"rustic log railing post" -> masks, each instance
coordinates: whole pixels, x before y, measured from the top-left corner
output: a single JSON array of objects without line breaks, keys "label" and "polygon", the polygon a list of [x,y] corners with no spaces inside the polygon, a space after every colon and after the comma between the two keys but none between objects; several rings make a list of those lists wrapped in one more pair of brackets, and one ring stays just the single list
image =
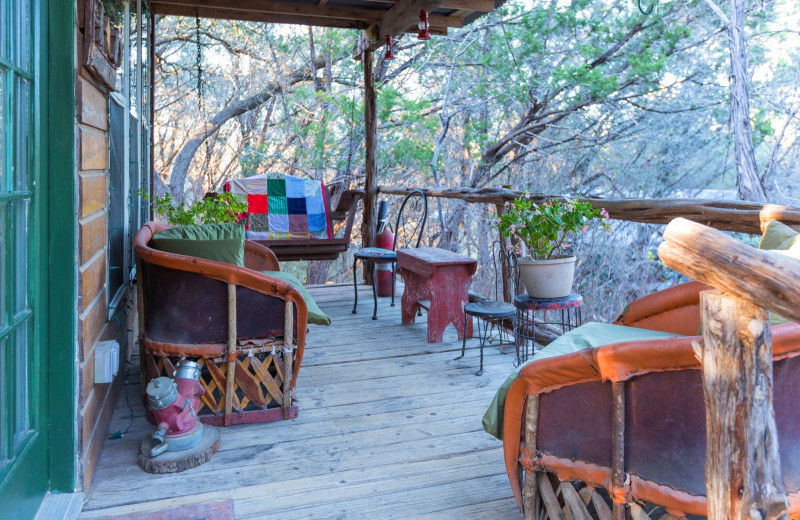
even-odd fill
[{"label": "rustic log railing post", "polygon": [[659,256],[668,267],[718,289],[701,293],[701,317],[703,328],[703,345],[695,345],[701,361],[706,407],[707,441],[706,476],[708,519],[713,520],[775,519],[787,518],[788,502],[782,482],[777,434],[773,408],[772,349],[767,310],[778,312],[786,318],[800,321],[800,265],[776,253],[761,251],[737,241],[723,233],[684,219],[674,219],[664,232],[664,241],[659,248]]},{"label": "rustic log railing post", "polygon": [[[364,104],[365,146],[365,181],[364,185],[365,193],[363,200],[362,224],[361,229],[362,247],[369,247],[374,246],[377,187],[377,134],[376,95],[373,71],[373,52],[367,49],[363,56],[364,80]],[[372,283],[366,268],[363,275],[365,283]]]},{"label": "rustic log railing post", "polygon": [[228,334],[227,363],[227,369],[225,399],[225,407],[224,424],[229,426],[232,416],[232,408],[235,391],[235,370],[237,343],[237,304],[236,285],[233,283],[228,283]]},{"label": "rustic log railing post", "polygon": [[722,519],[741,520],[787,518],[788,505],[781,477],[777,433],[772,402],[772,352],[767,312],[758,306],[720,291],[704,291],[701,295],[701,316],[703,328],[703,344],[700,350],[706,410],[707,445],[706,462],[706,479],[708,518],[712,520]]},{"label": "rustic log railing post", "polygon": [[[283,396],[283,408],[284,418],[289,418],[292,404],[293,359],[294,343],[294,303],[290,300],[286,300],[285,304],[284,325],[284,334],[282,354],[284,367]],[[277,358],[275,362],[277,365]]]},{"label": "rustic log railing post", "polygon": [[[537,430],[539,403],[539,395],[529,395],[527,399],[526,408],[525,431],[525,445],[530,452],[534,454],[537,444]],[[524,473],[523,494],[523,510],[525,520],[535,520],[535,513],[538,509],[537,505],[538,497],[536,471],[525,469]]]}]

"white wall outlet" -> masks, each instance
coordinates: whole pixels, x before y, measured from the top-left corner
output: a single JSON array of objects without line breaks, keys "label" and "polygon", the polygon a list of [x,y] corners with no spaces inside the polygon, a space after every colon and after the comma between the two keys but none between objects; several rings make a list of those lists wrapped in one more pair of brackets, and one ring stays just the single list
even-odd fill
[{"label": "white wall outlet", "polygon": [[95,348],[94,359],[94,384],[111,383],[118,372],[119,368],[119,357],[120,347],[116,340],[100,341]]}]

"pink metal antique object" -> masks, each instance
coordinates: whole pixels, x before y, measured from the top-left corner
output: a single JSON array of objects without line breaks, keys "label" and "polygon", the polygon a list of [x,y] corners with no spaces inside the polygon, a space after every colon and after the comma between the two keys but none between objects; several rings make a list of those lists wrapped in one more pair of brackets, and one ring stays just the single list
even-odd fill
[{"label": "pink metal antique object", "polygon": [[194,362],[185,360],[179,363],[173,379],[163,376],[152,380],[148,383],[146,391],[149,407],[158,426],[151,438],[150,456],[155,457],[166,451],[180,451],[189,449],[200,443],[203,435],[203,425],[198,419],[197,413],[200,407],[200,397],[206,392],[200,381],[200,366]]},{"label": "pink metal antique object", "polygon": [[402,323],[413,323],[420,307],[428,308],[428,343],[438,343],[442,341],[444,331],[449,324],[454,324],[459,335],[459,339],[463,339],[465,329],[467,337],[472,335],[472,320],[465,318],[463,309],[468,302],[468,295],[472,277],[477,267],[477,260],[438,248],[429,248],[401,249],[397,251],[397,260],[398,270],[404,279],[405,289],[401,302],[402,316]]}]

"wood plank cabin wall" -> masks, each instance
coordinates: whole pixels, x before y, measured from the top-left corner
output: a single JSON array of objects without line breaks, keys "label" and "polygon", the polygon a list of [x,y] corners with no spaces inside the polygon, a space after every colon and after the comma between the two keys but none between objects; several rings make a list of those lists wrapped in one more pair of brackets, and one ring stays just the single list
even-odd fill
[{"label": "wood plank cabin wall", "polygon": [[[107,46],[113,41],[102,18],[99,26],[88,18],[95,13],[92,8],[100,3],[96,0],[78,0],[77,7],[76,41],[79,57],[76,63],[76,133],[78,140],[76,151],[76,167],[78,241],[76,255],[78,286],[76,307],[78,356],[78,426],[77,435],[79,464],[78,471],[78,487],[85,491],[90,487],[95,468],[121,386],[123,366],[112,384],[94,384],[94,356],[99,340],[119,339],[122,326],[128,330],[128,341],[135,341],[135,310],[129,313],[126,320],[109,320],[108,274],[109,270],[109,193],[110,179],[109,98],[110,88],[108,81],[116,81],[116,70],[113,55],[107,67],[100,66],[112,50]],[[126,307],[124,300],[117,307]],[[87,35],[94,41],[87,43]]]}]

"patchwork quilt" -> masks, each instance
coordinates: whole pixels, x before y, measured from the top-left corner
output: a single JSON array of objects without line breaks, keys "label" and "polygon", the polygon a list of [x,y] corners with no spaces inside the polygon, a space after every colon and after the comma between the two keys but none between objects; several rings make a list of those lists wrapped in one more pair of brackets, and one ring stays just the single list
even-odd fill
[{"label": "patchwork quilt", "polygon": [[325,186],[324,182],[275,173],[266,174],[227,181],[224,189],[247,202],[249,212],[241,217],[248,219],[246,238],[252,240],[306,239],[312,238],[323,239],[331,238],[328,215]]}]

